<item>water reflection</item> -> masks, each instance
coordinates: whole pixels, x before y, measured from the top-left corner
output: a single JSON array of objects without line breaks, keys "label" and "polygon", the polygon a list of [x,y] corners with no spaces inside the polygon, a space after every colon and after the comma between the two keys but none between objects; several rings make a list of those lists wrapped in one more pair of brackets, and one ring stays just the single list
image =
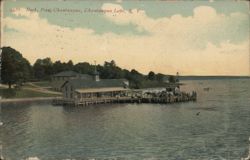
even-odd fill
[{"label": "water reflection", "polygon": [[[120,159],[206,159],[238,159],[244,155],[247,149],[250,126],[250,112],[248,103],[245,101],[249,99],[250,86],[249,83],[239,83],[219,81],[203,81],[202,83],[192,82],[187,82],[186,90],[191,86],[197,90],[199,98],[197,102],[183,103],[167,105],[161,104],[129,104],[103,105],[83,107],[55,107],[45,103],[34,104],[30,103],[3,105],[2,111],[4,124],[2,137],[4,144],[4,156],[10,159],[18,159],[29,157],[38,157],[41,159],[64,159],[68,158],[81,159],[88,159],[93,158],[98,159],[109,159],[113,158]],[[209,92],[205,92],[202,87],[205,86],[213,87]],[[195,114],[200,111],[199,117]]]}]

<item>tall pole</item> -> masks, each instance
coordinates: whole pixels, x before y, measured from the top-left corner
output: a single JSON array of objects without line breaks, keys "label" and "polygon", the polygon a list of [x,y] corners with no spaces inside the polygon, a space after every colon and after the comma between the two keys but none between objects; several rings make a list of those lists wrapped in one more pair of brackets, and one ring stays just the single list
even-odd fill
[{"label": "tall pole", "polygon": [[[2,149],[3,151],[2,141],[1,137],[2,139],[2,130],[0,133],[1,134],[0,137],[0,160],[1,160],[5,159],[3,157]],[[2,97],[0,94],[0,130],[1,130],[3,125],[2,118],[2,114],[1,101]],[[0,47],[0,87],[1,85],[1,78],[2,64],[2,50]]]},{"label": "tall pole", "polygon": [[96,60],[94,60],[94,65],[95,63],[94,67],[95,65],[95,72],[97,72],[96,65]]},{"label": "tall pole", "polygon": [[176,82],[177,82],[181,81],[179,79],[179,72],[177,72],[176,75]]}]

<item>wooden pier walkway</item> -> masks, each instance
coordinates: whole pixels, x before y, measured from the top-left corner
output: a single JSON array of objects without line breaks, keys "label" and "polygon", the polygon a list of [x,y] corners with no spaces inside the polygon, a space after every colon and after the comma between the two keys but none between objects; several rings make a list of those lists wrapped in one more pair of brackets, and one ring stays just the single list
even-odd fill
[{"label": "wooden pier walkway", "polygon": [[66,99],[58,98],[53,100],[52,103],[54,105],[64,105],[81,106],[85,106],[98,104],[115,103],[156,103],[167,104],[181,102],[196,101],[196,95],[186,96],[180,95],[176,96],[172,95],[171,96],[161,97],[109,97],[93,98],[75,99],[77,100],[70,99]]}]

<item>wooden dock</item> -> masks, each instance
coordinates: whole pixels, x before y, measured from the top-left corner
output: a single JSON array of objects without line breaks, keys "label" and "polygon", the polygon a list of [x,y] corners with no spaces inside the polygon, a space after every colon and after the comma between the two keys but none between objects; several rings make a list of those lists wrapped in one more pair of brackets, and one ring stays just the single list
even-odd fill
[{"label": "wooden dock", "polygon": [[178,95],[173,95],[162,97],[133,97],[129,96],[125,97],[106,97],[94,98],[74,99],[68,99],[58,98],[53,100],[52,103],[54,105],[65,105],[80,106],[84,106],[100,104],[115,103],[157,103],[166,104],[182,102],[195,101],[196,101],[197,97],[196,94],[192,95],[185,94],[182,94]]}]

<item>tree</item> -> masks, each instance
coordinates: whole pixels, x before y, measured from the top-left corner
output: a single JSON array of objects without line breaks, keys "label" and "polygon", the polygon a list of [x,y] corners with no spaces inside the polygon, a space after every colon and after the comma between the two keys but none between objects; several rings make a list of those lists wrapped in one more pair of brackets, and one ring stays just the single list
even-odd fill
[{"label": "tree", "polygon": [[124,78],[124,74],[121,68],[117,66],[114,60],[110,61],[112,62],[106,62],[105,60],[103,67],[104,68],[100,68],[99,66],[101,79],[102,78],[107,79],[105,78],[113,79]]},{"label": "tree", "polygon": [[131,87],[134,88],[138,88],[136,89],[141,88],[141,84],[144,79],[144,76],[140,73],[134,69],[133,68],[130,72],[128,77],[127,77],[128,79],[131,83]]},{"label": "tree", "polygon": [[88,63],[86,62],[79,62],[81,63],[77,63],[77,64],[73,66],[73,70],[79,73],[86,74],[93,74],[94,69],[95,68]]},{"label": "tree", "polygon": [[10,47],[3,47],[2,50],[2,72],[1,74],[2,78],[2,82],[5,84],[9,84],[8,85],[10,89],[13,84],[21,83],[27,81],[31,76],[32,69],[29,62],[24,58],[23,57],[21,53]]},{"label": "tree", "polygon": [[61,63],[60,59],[59,61],[55,61],[53,64],[53,71],[54,73],[58,73],[61,72],[65,70],[64,67],[63,63]]},{"label": "tree", "polygon": [[148,74],[147,78],[150,80],[155,80],[155,73],[152,71],[151,70]]},{"label": "tree", "polygon": [[176,81],[176,80],[175,76],[171,75],[170,75],[168,79],[169,83],[175,83]]},{"label": "tree", "polygon": [[40,80],[49,79],[50,76],[54,73],[53,70],[53,63],[50,58],[46,58],[44,59],[37,59],[36,62],[35,62],[33,67],[35,79],[36,78]]},{"label": "tree", "polygon": [[160,73],[159,73],[155,75],[155,79],[159,82],[163,82],[164,80],[165,75]]},{"label": "tree", "polygon": [[66,66],[67,66],[67,70],[73,70],[73,68],[74,64],[73,64],[72,60],[69,60]]},{"label": "tree", "polygon": [[111,60],[110,65],[112,67],[116,67],[116,62],[113,60]]}]

